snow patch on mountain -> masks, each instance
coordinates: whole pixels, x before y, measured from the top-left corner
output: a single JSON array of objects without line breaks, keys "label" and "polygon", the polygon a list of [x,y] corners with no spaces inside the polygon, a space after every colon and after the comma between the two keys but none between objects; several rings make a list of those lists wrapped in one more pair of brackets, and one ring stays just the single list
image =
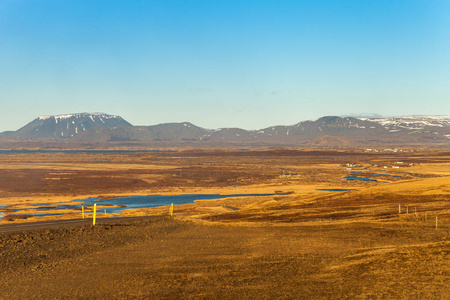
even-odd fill
[{"label": "snow patch on mountain", "polygon": [[403,129],[414,130],[422,130],[426,127],[450,127],[450,116],[442,116],[406,116],[400,117],[378,118],[372,118],[360,119],[363,120],[374,122],[379,124],[386,128],[391,130],[395,128],[399,130],[403,128]]},{"label": "snow patch on mountain", "polygon": [[16,138],[21,139],[65,139],[76,135],[89,129],[94,128],[105,127],[110,128],[116,126],[130,126],[132,125],[119,116],[102,113],[77,113],[75,114],[67,114],[52,116],[41,116],[21,128],[11,135]]}]

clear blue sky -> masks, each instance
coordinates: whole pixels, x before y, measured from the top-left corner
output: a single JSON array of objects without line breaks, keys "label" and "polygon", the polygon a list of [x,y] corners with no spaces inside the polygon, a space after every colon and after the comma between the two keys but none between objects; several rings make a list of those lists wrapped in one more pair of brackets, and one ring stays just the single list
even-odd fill
[{"label": "clear blue sky", "polygon": [[0,131],[17,129],[38,116],[82,112],[103,112],[120,115],[135,125],[152,125],[160,123],[189,121],[205,128],[235,127],[258,129],[273,125],[288,125],[326,115],[373,113],[384,115],[450,114],[450,1],[442,0],[375,0],[332,1],[308,0],[222,0],[148,0],[142,1],[86,0],[0,0]]}]

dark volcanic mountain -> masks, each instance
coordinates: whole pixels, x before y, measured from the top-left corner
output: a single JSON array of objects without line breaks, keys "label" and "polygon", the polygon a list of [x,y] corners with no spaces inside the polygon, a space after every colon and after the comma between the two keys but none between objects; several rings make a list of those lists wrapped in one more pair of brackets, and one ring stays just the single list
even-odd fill
[{"label": "dark volcanic mountain", "polygon": [[379,145],[396,147],[405,146],[450,146],[450,116],[420,116],[381,118],[361,118],[329,116],[310,121],[305,121],[289,126],[274,126],[258,130],[246,130],[238,128],[226,128],[211,130],[199,127],[187,122],[181,123],[170,123],[151,126],[133,126],[118,116],[113,116],[105,114],[82,114],[40,117],[17,131],[13,132],[3,132],[0,136],[21,139],[48,140],[62,140],[74,143],[91,143],[128,142],[135,145],[162,146],[182,146],[180,145],[215,147],[242,146],[268,146],[345,147]]},{"label": "dark volcanic mountain", "polygon": [[81,142],[100,142],[123,141],[198,141],[210,134],[210,130],[199,127],[187,122],[182,123],[169,123],[150,126],[125,126],[110,128],[97,128],[85,131],[73,137],[71,140]]},{"label": "dark volcanic mountain", "polygon": [[335,116],[328,116],[312,121],[304,121],[291,126],[278,126],[266,128],[257,132],[260,134],[273,137],[292,139],[298,138],[305,139],[313,139],[322,136],[334,136],[353,137],[382,134],[387,132],[385,128],[378,124],[370,121],[366,121],[355,118],[349,117],[344,118]]},{"label": "dark volcanic mountain", "polygon": [[248,131],[243,129],[237,128],[223,128],[212,131],[209,135],[203,137],[203,140],[214,141],[246,141],[253,140],[257,139],[258,135],[255,131]]},{"label": "dark volcanic mountain", "polygon": [[8,132],[3,135],[5,136],[20,139],[66,139],[76,135],[81,132],[94,128],[108,128],[120,126],[132,126],[131,124],[123,119],[119,116],[115,116],[102,113],[79,113],[77,114],[73,114],[53,116],[41,116],[31,122],[18,130],[14,132]]}]

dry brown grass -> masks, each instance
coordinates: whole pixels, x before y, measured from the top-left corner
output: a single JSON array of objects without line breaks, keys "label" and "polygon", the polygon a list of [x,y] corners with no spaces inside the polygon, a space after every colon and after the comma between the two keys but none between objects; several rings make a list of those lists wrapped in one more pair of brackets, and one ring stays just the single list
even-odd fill
[{"label": "dry brown grass", "polygon": [[26,220],[26,219],[34,217],[34,215],[26,214],[8,214],[3,217],[3,220],[7,222],[9,221],[22,220]]},{"label": "dry brown grass", "polygon": [[[105,156],[87,155],[32,156],[18,155],[0,160],[2,197],[0,204],[12,204],[10,208],[28,208],[24,213],[32,213],[32,203],[66,203],[70,200],[98,196],[106,198],[125,195],[203,193],[229,194],[291,192],[286,195],[205,200],[175,207],[173,221],[177,230],[170,230],[164,235],[144,226],[131,230],[134,239],[126,246],[116,247],[119,242],[101,231],[94,233],[103,238],[98,247],[86,240],[86,245],[104,256],[65,257],[63,262],[54,257],[47,265],[57,262],[56,268],[44,272],[46,278],[69,289],[72,285],[63,283],[85,280],[85,261],[92,262],[93,274],[103,274],[103,286],[109,291],[116,291],[108,282],[117,282],[128,287],[131,294],[138,291],[142,297],[166,298],[171,296],[164,287],[170,284],[181,298],[199,294],[211,299],[220,294],[227,298],[243,298],[368,299],[447,299],[450,292],[447,282],[450,275],[450,206],[448,200],[450,192],[449,157],[438,152],[361,155],[358,151],[329,151],[326,155],[291,151],[287,153],[274,152],[257,154],[209,151],[204,153],[192,151],[185,154],[134,154]],[[341,178],[349,174],[345,163],[358,163],[357,171],[398,175],[403,177],[371,176],[389,183],[345,181]],[[149,209],[128,210],[122,215],[169,215],[167,206]],[[72,243],[75,247],[82,247],[77,237],[86,238],[85,234],[75,232],[62,237],[64,247]],[[413,162],[413,166],[387,170],[382,168],[398,161]],[[33,281],[35,276],[24,271],[23,283],[39,288]],[[358,190],[347,192],[322,192],[321,188],[353,188]],[[123,228],[115,229],[128,241],[129,237]],[[88,295],[101,297],[101,292],[90,289]],[[279,177],[284,173],[297,174],[299,178]],[[141,240],[149,233],[159,238]],[[29,218],[13,222],[30,222],[39,218]],[[61,273],[68,263],[70,267],[70,273]],[[61,278],[53,277],[52,272],[65,275]],[[71,218],[80,216],[67,215],[55,218]],[[108,162],[93,163],[92,160],[107,160]],[[11,281],[11,292],[17,281]],[[434,228],[437,215],[439,228]],[[124,265],[131,266],[129,273]]]}]

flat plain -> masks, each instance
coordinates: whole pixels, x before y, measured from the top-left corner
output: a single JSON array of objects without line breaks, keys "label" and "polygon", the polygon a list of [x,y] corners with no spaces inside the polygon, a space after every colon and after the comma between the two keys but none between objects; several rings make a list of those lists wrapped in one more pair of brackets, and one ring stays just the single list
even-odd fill
[{"label": "flat plain", "polygon": [[[192,149],[169,153],[41,153],[1,154],[0,159],[0,203],[3,214],[0,226],[49,220],[81,218],[81,211],[55,216],[35,217],[37,205],[50,207],[48,212],[63,212],[50,208],[79,199],[99,196],[98,207],[102,209],[102,200],[133,195],[232,194],[273,194],[269,196],[233,197],[217,200],[199,200],[194,203],[175,206],[173,218],[168,215],[168,207],[128,209],[123,213],[98,217],[112,220],[95,225],[65,226],[0,234],[0,299],[92,298],[213,299],[450,299],[450,204],[450,152],[434,150],[368,151],[357,149],[324,150],[306,149],[275,149],[242,151],[221,149],[202,150]],[[121,221],[113,216],[137,216],[142,218]]]}]

